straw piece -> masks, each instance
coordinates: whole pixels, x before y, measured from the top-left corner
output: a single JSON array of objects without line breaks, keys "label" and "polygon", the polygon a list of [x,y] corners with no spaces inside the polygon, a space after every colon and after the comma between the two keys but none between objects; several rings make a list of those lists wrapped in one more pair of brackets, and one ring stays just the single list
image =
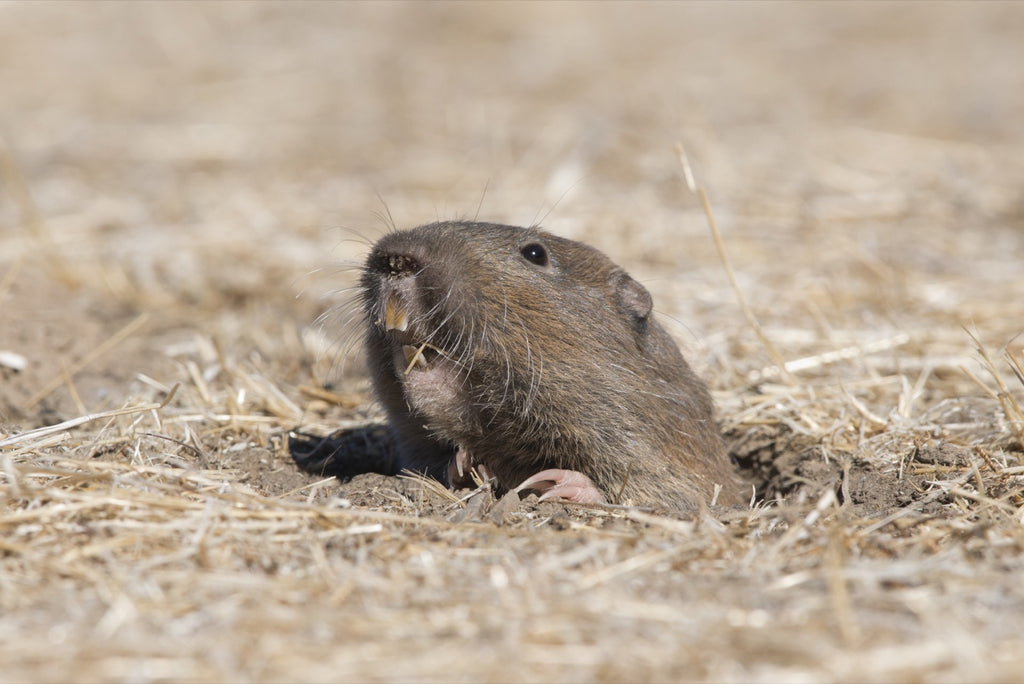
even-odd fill
[{"label": "straw piece", "polygon": [[122,342],[140,330],[148,320],[148,313],[142,313],[105,341],[91,350],[67,369],[62,369],[61,373],[47,384],[21,406],[24,411],[29,411],[60,386],[65,383],[65,379],[73,376],[98,359],[113,349]]}]

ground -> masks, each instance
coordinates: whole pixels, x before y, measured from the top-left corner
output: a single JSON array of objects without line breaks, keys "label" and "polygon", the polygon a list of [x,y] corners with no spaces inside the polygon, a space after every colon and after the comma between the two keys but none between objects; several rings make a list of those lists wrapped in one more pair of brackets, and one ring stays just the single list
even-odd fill
[{"label": "ground", "polygon": [[[1024,46],[1024,9],[1015,4],[538,4],[10,3],[0,6],[0,628],[0,681],[1012,681],[1024,674],[1024,336]],[[457,216],[532,225],[598,246],[652,290],[658,315],[712,388],[730,452],[757,487],[746,510],[707,509],[691,519],[446,490],[419,478],[362,475],[344,483],[297,468],[291,431],[325,435],[379,424],[348,308],[360,259],[386,230]],[[724,252],[720,253],[697,187],[706,191]]]}]

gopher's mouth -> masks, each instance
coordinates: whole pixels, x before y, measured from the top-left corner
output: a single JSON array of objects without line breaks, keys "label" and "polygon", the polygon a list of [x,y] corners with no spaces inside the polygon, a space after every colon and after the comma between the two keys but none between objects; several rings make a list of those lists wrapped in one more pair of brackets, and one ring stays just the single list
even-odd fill
[{"label": "gopher's mouth", "polygon": [[[435,360],[445,356],[444,351],[427,342],[422,341],[410,327],[410,316],[397,293],[391,293],[386,300],[383,309],[383,320],[378,320],[378,324],[382,325],[386,334],[390,335],[399,345],[396,349],[395,359],[396,367],[401,366],[404,358],[404,370],[406,375],[414,371],[423,371],[430,370]],[[396,354],[399,348],[402,355]]]},{"label": "gopher's mouth", "polygon": [[407,374],[413,371],[429,370],[433,361],[439,356],[443,356],[442,351],[426,342],[417,344],[403,344],[401,348],[406,363],[405,372]]}]

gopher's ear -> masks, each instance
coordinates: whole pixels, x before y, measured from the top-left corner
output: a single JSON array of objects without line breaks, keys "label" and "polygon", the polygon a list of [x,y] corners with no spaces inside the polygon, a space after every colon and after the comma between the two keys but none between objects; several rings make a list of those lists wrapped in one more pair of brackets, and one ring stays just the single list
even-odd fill
[{"label": "gopher's ear", "polygon": [[615,300],[621,312],[629,317],[637,329],[641,331],[645,328],[653,306],[651,295],[642,285],[626,273],[621,271],[612,275],[610,282],[614,292]]}]

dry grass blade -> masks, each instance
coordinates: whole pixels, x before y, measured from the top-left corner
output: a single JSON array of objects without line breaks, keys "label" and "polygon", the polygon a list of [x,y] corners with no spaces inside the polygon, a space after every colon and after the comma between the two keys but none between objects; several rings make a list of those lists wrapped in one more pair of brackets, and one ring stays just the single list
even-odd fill
[{"label": "dry grass blade", "polygon": [[71,377],[98,359],[112,350],[123,341],[139,331],[147,321],[150,316],[146,313],[142,313],[109,338],[73,364],[70,368],[64,369],[26,402],[22,408],[26,411],[30,410],[51,393],[66,382],[66,377]]},{"label": "dry grass blade", "polygon": [[[970,330],[965,327],[965,331],[974,343],[977,352],[982,360],[983,366],[999,390],[992,395],[999,401],[1007,421],[1017,437],[1019,447],[1024,451],[1024,412],[1007,386],[985,347],[978,338],[977,333]],[[1020,366],[1010,355],[1006,354],[1012,370],[1020,380],[1022,373]],[[975,378],[975,382],[981,382]],[[982,385],[986,390],[990,391]]]},{"label": "dry grass blade", "polygon": [[[783,367],[791,373],[818,368],[823,366],[872,354],[893,349],[909,342],[909,335],[901,333],[876,342],[850,346],[786,362]],[[779,369],[776,365],[752,372],[748,378],[753,382],[759,382],[779,375]]]},{"label": "dry grass blade", "polygon": [[683,167],[689,190],[697,194],[701,202],[722,265],[741,309],[748,323],[754,331],[762,345],[774,362],[780,375],[789,383],[794,383],[795,379],[786,367],[786,363],[775,347],[765,334],[756,316],[746,300],[736,278],[730,262],[706,192],[703,187],[694,185],[694,177],[684,148],[680,142],[677,146],[680,162]]},{"label": "dry grass blade", "polygon": [[435,479],[413,471],[405,470],[398,475],[399,478],[419,484],[423,489],[444,500],[451,504],[462,504],[475,493],[475,491],[463,497],[459,496],[446,486]]},{"label": "dry grass blade", "polygon": [[616,564],[604,567],[580,579],[576,588],[580,591],[587,591],[594,587],[625,575],[635,573],[654,566],[686,551],[686,545],[663,550],[653,550],[623,560]]},{"label": "dry grass blade", "polygon": [[149,403],[133,407],[128,407],[85,415],[53,425],[34,429],[15,435],[0,439],[0,448],[5,448],[28,442],[45,438],[57,433],[73,429],[82,425],[98,420],[120,416],[137,414],[162,409],[172,400],[177,387],[175,386],[162,403]]},{"label": "dry grass blade", "polygon": [[356,408],[362,403],[363,398],[358,396],[341,394],[336,392],[329,391],[322,388],[306,384],[298,386],[299,391],[304,395],[324,401],[345,408]]}]

